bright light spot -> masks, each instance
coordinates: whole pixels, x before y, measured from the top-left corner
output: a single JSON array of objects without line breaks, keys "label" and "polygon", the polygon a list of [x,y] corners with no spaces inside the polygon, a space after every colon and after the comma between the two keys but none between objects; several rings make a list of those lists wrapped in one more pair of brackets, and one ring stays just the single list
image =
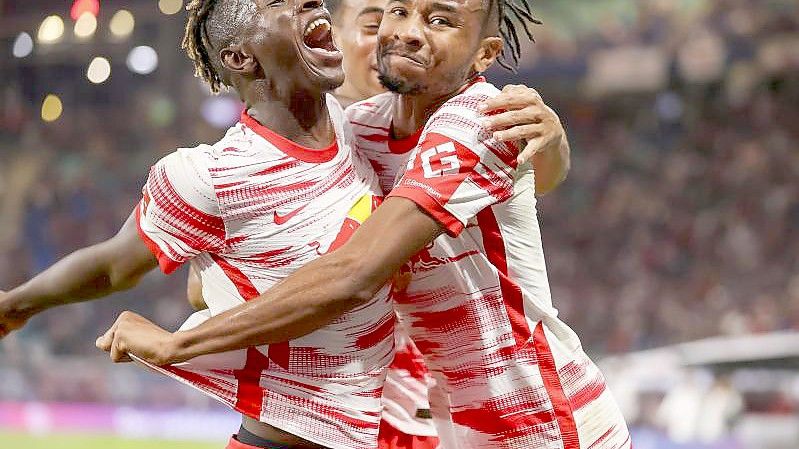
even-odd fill
[{"label": "bright light spot", "polygon": [[83,14],[88,13],[95,17],[98,15],[100,7],[99,0],[75,0],[71,9],[70,15],[73,20],[78,20]]},{"label": "bright light spot", "polygon": [[207,123],[217,128],[226,128],[236,123],[240,117],[243,106],[241,102],[229,96],[214,96],[206,99],[201,106],[201,114]]},{"label": "bright light spot", "polygon": [[78,19],[75,24],[74,29],[74,33],[76,37],[83,38],[87,38],[93,35],[97,27],[97,20],[95,16],[90,12],[84,12]]},{"label": "bright light spot", "polygon": [[170,15],[178,13],[182,9],[183,5],[183,0],[159,0],[158,5],[160,10],[163,14]]},{"label": "bright light spot", "polygon": [[14,42],[12,52],[14,57],[21,58],[26,57],[32,53],[34,46],[32,38],[28,33],[22,31],[17,37]]},{"label": "bright light spot", "polygon": [[135,25],[135,19],[131,12],[121,9],[114,14],[109,25],[111,33],[115,36],[120,37],[126,37],[132,33]]},{"label": "bright light spot", "polygon": [[40,43],[55,43],[62,38],[64,31],[64,23],[61,17],[57,15],[51,15],[44,19],[39,27],[37,37]]},{"label": "bright light spot", "polygon": [[153,72],[158,67],[158,56],[155,50],[148,46],[139,46],[132,49],[127,58],[127,66],[132,72],[145,75]]},{"label": "bright light spot", "polygon": [[42,120],[46,122],[52,122],[58,119],[62,114],[63,110],[63,106],[61,101],[59,97],[52,94],[48,94],[44,100],[42,105],[41,116]]},{"label": "bright light spot", "polygon": [[90,64],[87,71],[87,78],[93,83],[97,84],[102,83],[108,79],[111,73],[111,67],[109,62],[106,58],[100,57],[95,57]]}]

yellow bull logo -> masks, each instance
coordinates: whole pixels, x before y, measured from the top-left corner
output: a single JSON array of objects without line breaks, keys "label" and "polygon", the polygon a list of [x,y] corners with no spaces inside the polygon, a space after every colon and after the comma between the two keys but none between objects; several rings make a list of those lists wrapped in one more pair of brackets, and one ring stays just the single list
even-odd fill
[{"label": "yellow bull logo", "polygon": [[321,256],[336,250],[345,244],[365,221],[370,217],[372,213],[383,201],[383,197],[366,194],[359,198],[349,211],[339,231],[327,251],[322,252],[318,241],[310,244],[316,248],[317,253]]}]

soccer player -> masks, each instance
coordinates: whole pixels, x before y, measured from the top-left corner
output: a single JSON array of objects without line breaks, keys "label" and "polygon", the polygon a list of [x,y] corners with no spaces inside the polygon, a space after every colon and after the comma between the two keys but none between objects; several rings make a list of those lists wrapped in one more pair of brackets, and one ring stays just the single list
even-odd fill
[{"label": "soccer player", "polygon": [[[235,89],[247,107],[240,120],[218,143],[179,150],[160,160],[151,171],[139,205],[115,238],[72,254],[22,286],[0,296],[0,330],[2,334],[22,326],[33,314],[53,306],[91,299],[134,286],[144,274],[158,266],[168,274],[190,259],[199,267],[211,314],[258,296],[294,270],[339,246],[379,203],[381,194],[373,169],[350,149],[351,137],[340,105],[327,93],[343,84],[342,56],[333,43],[329,14],[318,0],[196,0],[191,2],[184,45],[199,73],[215,91],[226,85]],[[363,304],[328,325],[297,340],[199,360],[191,367],[171,367],[172,374],[194,383],[243,414],[242,430],[230,443],[231,449],[247,444],[260,447],[372,449],[376,446],[385,368],[393,357],[394,312],[385,288]]]},{"label": "soccer player", "polygon": [[[482,122],[479,104],[499,93],[479,76],[502,53],[504,36],[513,60],[519,55],[518,31],[512,18],[532,19],[527,5],[500,0],[394,0],[389,3],[380,28],[380,70],[384,84],[396,93],[357,105],[355,115],[364,114],[360,125],[384,136],[407,137],[419,133],[419,142],[404,160],[399,157],[374,157],[385,164],[384,184],[394,171],[401,177],[388,198],[339,250],[310,263],[253,301],[212,318],[192,330],[170,334],[137,315],[122,316],[100,341],[118,359],[124,351],[156,362],[179,362],[203,355],[300,336],[339,318],[341,311],[360,306],[402,267],[410,282],[395,282],[397,311],[423,355],[436,382],[431,399],[432,410],[444,448],[629,448],[630,440],[626,425],[597,367],[586,356],[575,333],[559,320],[551,300],[534,205],[533,171],[529,165],[517,165],[513,146],[497,140]],[[386,148],[377,146],[373,151],[378,156]]]},{"label": "soccer player", "polygon": [[[438,444],[428,405],[428,375],[421,356],[402,330],[398,327],[395,359],[389,369],[383,391],[383,421],[379,436],[381,448],[435,448]],[[333,93],[344,107],[386,91],[379,79],[376,55],[378,30],[386,0],[338,0],[324,2],[332,14],[334,37],[344,56],[345,83]],[[509,86],[504,89],[505,94],[490,103],[498,108],[507,108],[511,114],[520,112],[523,107],[531,108],[532,117],[543,119],[547,123],[535,130],[537,134],[531,136],[530,149],[536,169],[536,193],[545,194],[562,181],[568,168],[568,142],[557,115],[542,102],[534,90],[515,86]],[[188,298],[197,311],[205,308],[198,271],[192,266],[188,284]],[[356,125],[359,130],[359,140],[363,142],[367,151],[375,144],[371,138],[379,134],[375,130]],[[380,139],[396,149],[404,143],[408,152],[417,142],[413,139],[395,139],[381,134]],[[387,193],[393,186],[393,178],[388,169],[378,173],[390,175],[383,187]],[[369,154],[378,169],[386,151],[381,154]],[[495,118],[501,123],[507,124],[501,115]],[[397,157],[407,159],[407,153],[399,153]]]}]

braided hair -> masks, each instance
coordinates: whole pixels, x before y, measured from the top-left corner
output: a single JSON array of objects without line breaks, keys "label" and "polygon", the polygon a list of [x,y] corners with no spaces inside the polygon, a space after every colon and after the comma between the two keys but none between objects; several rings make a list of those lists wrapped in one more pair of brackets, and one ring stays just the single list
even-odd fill
[{"label": "braided hair", "polygon": [[496,2],[496,6],[499,24],[499,30],[500,36],[505,40],[505,45],[497,61],[501,66],[511,71],[515,72],[518,65],[521,54],[522,47],[520,39],[520,34],[516,26],[520,26],[529,41],[535,42],[531,29],[531,25],[540,25],[543,23],[533,15],[530,4],[530,0],[491,0]]},{"label": "braided hair", "polygon": [[188,57],[193,61],[195,69],[195,76],[205,81],[209,86],[212,93],[218,93],[225,87],[229,85],[218,51],[238,39],[240,32],[254,15],[254,8],[252,0],[191,0],[186,7],[188,14],[184,37],[181,46],[185,50]]}]

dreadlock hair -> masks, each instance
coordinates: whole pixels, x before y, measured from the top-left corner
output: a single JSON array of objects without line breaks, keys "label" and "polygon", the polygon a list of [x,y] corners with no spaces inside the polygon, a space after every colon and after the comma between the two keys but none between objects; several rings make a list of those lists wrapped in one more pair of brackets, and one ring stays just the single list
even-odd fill
[{"label": "dreadlock hair", "polygon": [[520,26],[529,41],[535,42],[531,29],[531,25],[541,25],[543,22],[535,18],[531,10],[530,0],[489,0],[496,3],[496,7],[499,24],[498,28],[500,35],[506,43],[497,61],[502,67],[510,71],[515,72],[518,65],[522,47],[521,45],[519,32],[516,25]]},{"label": "dreadlock hair", "polygon": [[184,37],[181,46],[194,64],[196,77],[200,78],[208,84],[212,93],[219,93],[224,87],[229,86],[229,81],[226,76],[224,67],[219,57],[219,49],[226,47],[239,38],[239,33],[254,15],[254,6],[252,0],[191,0],[186,7],[188,14]]}]

